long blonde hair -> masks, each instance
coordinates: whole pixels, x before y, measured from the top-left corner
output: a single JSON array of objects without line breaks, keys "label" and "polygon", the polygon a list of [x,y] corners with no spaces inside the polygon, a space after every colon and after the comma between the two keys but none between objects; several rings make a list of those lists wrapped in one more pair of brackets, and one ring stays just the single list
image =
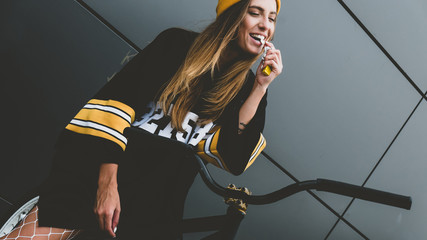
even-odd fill
[{"label": "long blonde hair", "polygon": [[[165,113],[170,113],[172,121],[172,125],[176,127],[179,131],[183,131],[182,124],[186,115],[202,96],[206,104],[202,108],[200,113],[203,117],[204,121],[214,121],[218,119],[227,105],[237,94],[242,87],[244,83],[251,66],[256,62],[257,56],[247,55],[239,57],[228,69],[220,69],[219,63],[221,56],[233,43],[232,41],[236,39],[239,27],[245,16],[248,10],[250,1],[247,0],[237,3],[218,16],[216,20],[207,27],[204,31],[200,33],[191,46],[183,63],[163,91],[159,99]],[[203,90],[202,77],[209,72],[212,78],[217,77],[217,81],[215,81],[213,88],[201,96]],[[214,76],[218,69],[221,72],[219,76]]]}]

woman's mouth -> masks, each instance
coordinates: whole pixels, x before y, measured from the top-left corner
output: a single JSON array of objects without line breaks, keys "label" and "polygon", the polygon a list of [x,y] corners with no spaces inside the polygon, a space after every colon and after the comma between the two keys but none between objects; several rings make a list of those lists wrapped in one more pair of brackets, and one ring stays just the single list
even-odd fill
[{"label": "woman's mouth", "polygon": [[249,34],[251,37],[262,44],[263,44],[264,40],[265,40],[265,36],[258,34]]}]

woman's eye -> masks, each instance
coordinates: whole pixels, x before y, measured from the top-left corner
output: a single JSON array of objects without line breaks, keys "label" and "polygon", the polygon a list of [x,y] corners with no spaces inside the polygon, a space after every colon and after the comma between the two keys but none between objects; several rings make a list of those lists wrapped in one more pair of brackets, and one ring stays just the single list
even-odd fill
[{"label": "woman's eye", "polygon": [[275,22],[276,22],[276,18],[269,18],[270,21]]},{"label": "woman's eye", "polygon": [[260,14],[256,12],[249,12],[250,15],[254,16],[258,16]]}]

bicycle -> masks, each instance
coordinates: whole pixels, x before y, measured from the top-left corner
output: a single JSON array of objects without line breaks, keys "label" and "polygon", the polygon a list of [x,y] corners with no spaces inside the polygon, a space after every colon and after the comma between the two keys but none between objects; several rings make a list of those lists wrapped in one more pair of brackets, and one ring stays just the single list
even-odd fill
[{"label": "bicycle", "polygon": [[[274,203],[299,192],[309,190],[323,191],[360,199],[405,209],[410,210],[412,203],[411,197],[359,186],[342,182],[325,179],[308,180],[291,184],[273,192],[262,195],[251,195],[250,191],[246,188],[239,188],[231,184],[226,187],[221,186],[213,179],[206,166],[206,162],[193,152],[193,148],[184,143],[170,139],[168,140],[181,147],[186,152],[188,157],[197,162],[199,167],[199,173],[203,181],[211,191],[224,198],[225,202],[228,206],[226,214],[214,216],[187,219],[183,219],[178,225],[173,227],[182,233],[217,231],[203,238],[205,240],[222,239],[220,240],[233,240],[236,234],[241,222],[246,214],[248,204],[259,205]],[[0,237],[5,235],[13,229],[28,213],[37,203],[38,196],[33,196],[16,210],[5,222],[0,229]],[[99,232],[86,232],[73,239],[78,240],[103,240],[112,239]],[[141,134],[143,130],[135,128],[128,128],[125,132],[128,137],[133,138]]]}]

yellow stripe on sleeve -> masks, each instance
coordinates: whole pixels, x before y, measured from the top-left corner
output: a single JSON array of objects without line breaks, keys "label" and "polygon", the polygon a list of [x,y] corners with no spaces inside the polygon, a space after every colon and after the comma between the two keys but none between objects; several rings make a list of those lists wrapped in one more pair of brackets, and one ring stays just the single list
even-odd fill
[{"label": "yellow stripe on sleeve", "polygon": [[133,109],[127,105],[114,100],[107,100],[91,99],[77,114],[66,127],[66,129],[82,134],[90,135],[100,137],[115,142],[124,150],[126,146],[127,140],[123,133],[124,129],[129,126],[134,121],[135,113]]},{"label": "yellow stripe on sleeve", "polygon": [[251,166],[255,160],[263,150],[266,146],[266,141],[263,135],[260,132],[260,137],[258,142],[255,148],[252,153],[248,163],[246,167],[245,166],[245,170]]},{"label": "yellow stripe on sleeve", "polygon": [[229,170],[219,153],[217,145],[218,145],[218,141],[221,129],[218,129],[214,134],[214,135],[209,147],[209,151],[220,160],[223,167],[226,171],[230,171]]},{"label": "yellow stripe on sleeve", "polygon": [[219,153],[217,148],[220,130],[221,129],[217,126],[210,131],[210,136],[206,139],[200,141],[196,148],[196,153],[203,159],[219,168],[221,168],[227,171],[229,171],[229,170]]},{"label": "yellow stripe on sleeve", "polygon": [[131,122],[133,122],[135,117],[135,112],[132,108],[125,104],[118,101],[112,100],[106,100],[92,99],[87,103],[91,104],[95,104],[107,106],[111,106],[119,109],[128,114],[131,118]]},{"label": "yellow stripe on sleeve", "polygon": [[95,122],[103,125],[122,133],[125,128],[130,126],[130,124],[124,119],[120,117],[115,114],[109,112],[105,112],[97,109],[83,109],[73,118],[76,119]]}]

